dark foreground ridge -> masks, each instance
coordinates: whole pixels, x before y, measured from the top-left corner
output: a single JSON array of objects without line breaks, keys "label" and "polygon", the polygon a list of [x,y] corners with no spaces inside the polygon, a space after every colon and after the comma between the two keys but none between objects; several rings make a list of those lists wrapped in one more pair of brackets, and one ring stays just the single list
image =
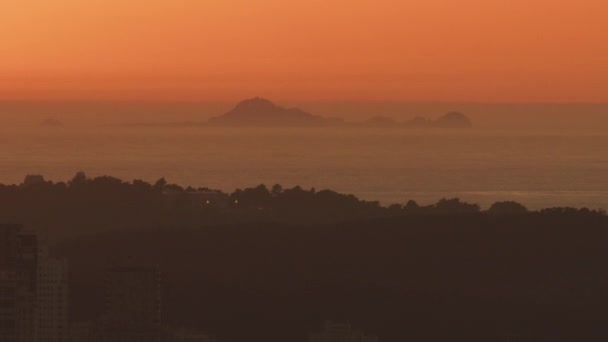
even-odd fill
[{"label": "dark foreground ridge", "polygon": [[[420,205],[413,200],[386,206],[374,201],[361,200],[354,196],[327,190],[305,189],[297,186],[285,189],[278,184],[269,188],[263,185],[227,193],[215,189],[186,187],[167,183],[163,178],[152,184],[139,180],[128,182],[109,176],[89,178],[82,171],[67,182],[52,182],[39,175],[28,175],[21,185],[0,185],[0,222],[18,222],[47,235],[49,239],[56,240],[85,234],[148,227],[174,227],[193,228],[203,225],[260,222],[297,223],[329,223],[391,217],[418,215],[424,216],[457,214],[462,215],[482,214],[486,215],[527,214],[528,210],[523,205],[512,202],[499,202],[484,211],[478,205],[463,202],[456,198],[443,199],[432,205]],[[603,215],[603,211],[568,208],[552,208],[540,212],[588,213],[595,215]]]},{"label": "dark foreground ridge", "polygon": [[[199,336],[198,341],[271,341],[316,342],[351,341],[378,342],[467,340],[472,341],[591,341],[608,339],[608,266],[608,218],[602,210],[559,208],[531,211],[516,202],[498,202],[487,210],[455,199],[444,199],[433,205],[421,206],[412,201],[386,207],[335,192],[260,186],[227,193],[209,189],[184,188],[159,180],[154,185],[141,181],[126,182],[110,177],[88,178],[81,172],[67,183],[46,182],[42,176],[28,176],[22,185],[0,186],[0,215],[2,222],[18,222],[38,232],[38,237],[18,232],[21,226],[0,225],[0,269],[4,277],[0,287],[16,283],[34,298],[33,288],[51,292],[44,282],[54,278],[33,276],[40,269],[63,276],[69,295],[69,326],[77,341],[121,340],[182,341]],[[51,259],[36,250],[44,240],[51,244]],[[62,260],[69,270],[56,266],[45,268],[51,260]],[[2,291],[3,303],[10,303],[12,290]],[[28,282],[6,282],[15,273]]]},{"label": "dark foreground ridge", "polygon": [[606,219],[582,214],[536,213],[522,216],[458,215],[409,216],[328,224],[281,224],[256,223],[203,227],[198,229],[151,230],[109,233],[69,241],[59,245],[55,253],[71,261],[72,314],[79,321],[95,321],[104,311],[103,297],[97,296],[105,267],[122,264],[155,265],[163,275],[163,320],[169,326],[195,328],[209,333],[224,341],[307,341],[307,334],[318,329],[324,319],[350,323],[389,342],[462,340],[479,341],[600,340],[607,337],[608,272],[606,268],[608,235]]}]

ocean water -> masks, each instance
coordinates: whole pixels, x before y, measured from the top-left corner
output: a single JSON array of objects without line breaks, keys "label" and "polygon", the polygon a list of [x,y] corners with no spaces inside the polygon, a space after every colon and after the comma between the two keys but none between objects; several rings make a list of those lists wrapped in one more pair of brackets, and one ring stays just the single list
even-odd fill
[{"label": "ocean water", "polygon": [[127,180],[142,179],[153,182],[163,176],[171,183],[214,188],[226,191],[263,184],[270,186],[277,183],[287,187],[299,185],[305,188],[329,189],[352,194],[367,200],[377,200],[384,204],[403,203],[411,198],[423,204],[432,203],[443,197],[457,197],[486,207],[498,200],[515,200],[531,208],[562,206],[608,208],[608,135],[601,132],[571,134],[560,132],[549,133],[485,130],[474,129],[466,132],[436,131],[432,130],[329,128],[303,129],[264,129],[212,128],[200,126],[127,126],[105,125],[47,127],[37,126],[3,127],[0,131],[0,183],[20,183],[26,174],[41,174],[54,181],[67,181],[80,169],[90,176],[111,175]]}]

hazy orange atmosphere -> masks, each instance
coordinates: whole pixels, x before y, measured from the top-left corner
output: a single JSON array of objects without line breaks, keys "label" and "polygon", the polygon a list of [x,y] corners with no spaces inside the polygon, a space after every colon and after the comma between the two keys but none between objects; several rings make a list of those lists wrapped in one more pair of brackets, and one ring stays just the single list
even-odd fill
[{"label": "hazy orange atmosphere", "polygon": [[206,101],[238,99],[259,94],[279,100],[436,101],[512,102],[606,102],[608,83],[608,3],[604,0],[428,0],[424,1],[370,0],[86,0],[21,0],[3,2],[0,9],[0,99],[19,100],[49,99],[170,100]]}]

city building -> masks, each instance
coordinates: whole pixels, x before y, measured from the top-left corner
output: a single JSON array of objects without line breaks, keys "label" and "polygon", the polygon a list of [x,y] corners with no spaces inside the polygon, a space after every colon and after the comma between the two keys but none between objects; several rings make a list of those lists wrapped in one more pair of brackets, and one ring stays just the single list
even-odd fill
[{"label": "city building", "polygon": [[349,323],[337,323],[330,321],[325,321],[324,331],[317,333],[313,333],[309,335],[309,342],[379,342],[379,338],[376,336],[365,335],[362,331],[353,329]]},{"label": "city building", "polygon": [[68,340],[70,342],[80,342],[84,341],[89,342],[99,342],[103,341],[101,337],[100,329],[97,320],[87,321],[75,323],[71,322],[69,332],[70,336]]},{"label": "city building", "polygon": [[105,285],[105,310],[101,320],[102,330],[102,340],[108,342],[156,342],[161,340],[161,310],[160,273],[155,268],[114,268],[106,270]]},{"label": "city building", "polygon": [[16,341],[17,337],[16,324],[16,297],[17,279],[15,265],[16,267],[17,243],[17,236],[20,226],[12,225],[0,225],[0,323],[0,340],[5,341]]},{"label": "city building", "polygon": [[5,225],[0,225],[0,341],[7,342],[26,342],[35,341],[35,316],[38,249],[38,240],[35,234],[24,232],[21,225]]},{"label": "city building", "polygon": [[67,260],[50,258],[47,251],[41,248],[38,260],[38,276],[36,306],[36,342],[64,342],[68,340],[69,336],[69,318],[68,311],[69,307],[68,296],[68,267]]}]

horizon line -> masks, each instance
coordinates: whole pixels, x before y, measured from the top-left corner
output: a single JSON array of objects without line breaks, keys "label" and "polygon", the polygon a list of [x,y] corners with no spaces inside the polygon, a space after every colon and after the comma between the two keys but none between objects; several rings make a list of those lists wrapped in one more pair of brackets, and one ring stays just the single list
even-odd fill
[{"label": "horizon line", "polygon": [[0,98],[0,104],[22,104],[29,103],[33,104],[37,103],[44,104],[234,104],[246,100],[256,98],[266,99],[276,104],[285,103],[292,103],[296,102],[310,104],[388,104],[403,105],[407,104],[414,105],[450,105],[454,104],[467,105],[561,105],[565,106],[572,105],[608,105],[608,100],[604,101],[547,101],[543,100],[535,101],[504,101],[452,100],[397,100],[393,99],[387,100],[357,100],[337,99],[333,100],[325,99],[281,99],[275,100],[270,97],[258,96],[250,96],[235,100],[225,100],[179,99],[98,99],[92,98],[70,99],[49,98],[15,99],[4,99]]}]

